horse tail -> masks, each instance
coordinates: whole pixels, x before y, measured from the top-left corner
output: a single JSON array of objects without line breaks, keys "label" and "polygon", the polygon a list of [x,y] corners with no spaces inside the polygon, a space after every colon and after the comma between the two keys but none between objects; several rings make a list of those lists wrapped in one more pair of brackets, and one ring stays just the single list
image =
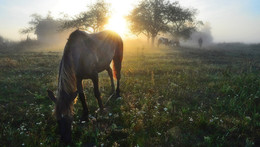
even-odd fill
[{"label": "horse tail", "polygon": [[116,49],[115,52],[113,59],[113,75],[114,79],[120,80],[121,74],[120,76],[121,69],[121,65],[123,57],[123,42],[121,38],[119,38],[118,44]]}]

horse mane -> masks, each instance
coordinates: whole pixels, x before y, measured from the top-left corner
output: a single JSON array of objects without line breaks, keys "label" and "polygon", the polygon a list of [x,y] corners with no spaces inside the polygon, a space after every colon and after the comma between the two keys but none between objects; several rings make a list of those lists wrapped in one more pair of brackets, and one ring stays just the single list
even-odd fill
[{"label": "horse mane", "polygon": [[76,89],[77,89],[76,84],[76,75],[74,67],[72,55],[71,53],[73,48],[71,47],[72,43],[78,39],[80,37],[84,39],[84,41],[86,41],[90,43],[87,45],[92,45],[92,42],[87,33],[83,32],[84,31],[75,30],[75,31],[71,33],[67,42],[65,46],[63,56],[60,64],[59,75],[59,84],[58,89],[59,91],[62,90],[68,94],[75,93]]},{"label": "horse mane", "polygon": [[73,62],[71,51],[71,44],[76,38],[79,31],[77,30],[70,35],[70,36],[65,46],[63,56],[60,64],[59,75],[59,80],[58,89],[59,91],[63,91],[67,93],[68,94],[74,93],[76,90],[76,76],[74,67]]},{"label": "horse mane", "polygon": [[77,82],[76,75],[74,67],[73,60],[71,52],[71,45],[73,42],[77,37],[80,31],[76,30],[70,36],[65,46],[64,51],[61,62],[60,63],[59,69],[58,86],[58,98],[55,111],[56,115],[56,116],[60,116],[57,114],[63,114],[68,115],[72,114],[73,110],[72,99],[69,99],[69,97],[64,97],[60,95],[65,92],[68,95],[75,93],[77,89]]}]

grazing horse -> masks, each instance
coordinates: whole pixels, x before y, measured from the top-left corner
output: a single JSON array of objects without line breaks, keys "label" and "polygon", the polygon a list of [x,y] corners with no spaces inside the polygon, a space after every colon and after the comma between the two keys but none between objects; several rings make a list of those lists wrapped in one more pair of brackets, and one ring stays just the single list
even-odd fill
[{"label": "grazing horse", "polygon": [[158,39],[157,46],[158,47],[162,44],[168,46],[169,42],[168,38],[161,37]]},{"label": "grazing horse", "polygon": [[[69,38],[65,46],[63,56],[60,65],[59,69],[58,88],[57,99],[52,91],[48,90],[48,95],[51,100],[55,102],[55,114],[57,119],[59,132],[60,130],[61,140],[66,144],[71,143],[71,127],[73,112],[73,102],[77,95],[78,95],[83,107],[83,116],[84,120],[88,120],[88,110],[83,91],[82,84],[82,79],[91,79],[93,83],[94,87],[94,94],[97,99],[100,110],[104,108],[100,95],[98,83],[98,73],[106,70],[110,77],[112,90],[114,93],[115,89],[113,79],[113,75],[117,81],[117,85],[116,94],[118,97],[120,92],[119,85],[120,75],[122,59],[123,59],[123,41],[119,35],[111,31],[103,31],[98,33],[92,34],[88,34],[85,32],[77,30],[70,34]],[[112,59],[113,61],[113,73],[110,65]]]}]

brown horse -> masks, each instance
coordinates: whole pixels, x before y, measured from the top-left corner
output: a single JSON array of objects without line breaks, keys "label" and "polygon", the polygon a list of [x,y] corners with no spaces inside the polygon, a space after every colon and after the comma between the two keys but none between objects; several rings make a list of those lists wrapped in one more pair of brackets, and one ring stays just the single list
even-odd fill
[{"label": "brown horse", "polygon": [[[93,83],[94,87],[94,93],[99,105],[101,111],[104,107],[100,95],[98,83],[98,73],[106,70],[110,77],[112,90],[114,93],[115,89],[113,79],[113,75],[117,79],[117,83],[116,96],[119,96],[120,90],[119,85],[121,66],[123,55],[123,43],[121,37],[117,34],[111,31],[103,31],[98,33],[92,34],[88,34],[82,31],[76,30],[70,35],[65,47],[62,59],[60,63],[59,71],[58,86],[58,94],[56,99],[52,91],[48,90],[48,95],[51,100],[55,102],[55,113],[57,120],[60,133],[62,141],[67,144],[71,142],[71,127],[73,112],[73,102],[77,95],[78,94],[83,107],[83,119],[88,120],[88,110],[83,91],[82,84],[82,79],[91,79]],[[113,73],[110,65],[112,59],[113,61]]]}]

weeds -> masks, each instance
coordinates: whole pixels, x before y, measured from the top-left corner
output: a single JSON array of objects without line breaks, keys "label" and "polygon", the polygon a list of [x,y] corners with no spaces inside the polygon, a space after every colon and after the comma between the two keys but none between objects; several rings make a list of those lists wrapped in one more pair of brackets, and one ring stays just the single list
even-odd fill
[{"label": "weeds", "polygon": [[[260,63],[260,51],[255,49],[243,50],[243,55],[240,50],[234,50],[216,49],[208,50],[181,48],[156,50],[143,47],[132,51],[126,51],[123,62],[121,86],[122,98],[116,100],[112,99],[107,103],[108,113],[104,115],[96,115],[95,111],[98,106],[93,91],[93,86],[90,80],[84,80],[84,90],[92,119],[89,123],[79,121],[82,111],[81,105],[78,101],[75,105],[75,112],[73,124],[73,145],[78,146],[94,145],[102,146],[177,146],[259,146],[260,110],[259,102],[260,96],[260,79],[259,75]],[[0,93],[0,110],[1,114],[0,121],[0,138],[2,146],[60,146],[55,117],[52,115],[54,106],[47,96],[46,90],[51,89],[55,90],[57,86],[58,67],[61,56],[60,52],[24,52],[17,54],[1,54]],[[106,72],[100,74],[100,89],[104,103],[109,96],[110,88],[110,81]]]}]

